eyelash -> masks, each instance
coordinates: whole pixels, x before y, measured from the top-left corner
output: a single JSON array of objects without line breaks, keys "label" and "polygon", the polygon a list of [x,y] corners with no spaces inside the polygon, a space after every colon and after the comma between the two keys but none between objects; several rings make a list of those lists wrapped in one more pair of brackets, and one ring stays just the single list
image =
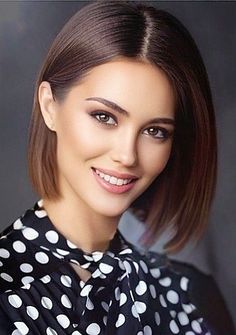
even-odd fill
[{"label": "eyelash", "polygon": [[[90,115],[94,118],[100,123],[108,127],[112,127],[117,126],[117,119],[111,114],[107,112],[101,111],[94,111],[96,112],[91,112]],[[171,136],[171,133],[165,128],[158,126],[150,126],[144,130],[144,135],[146,130],[147,132],[149,129],[149,131],[154,129],[156,132],[157,133],[161,132],[162,134],[158,136],[154,135],[149,134],[151,133],[147,133],[145,134],[149,135],[156,140],[163,140],[163,141],[167,139]],[[100,116],[104,116],[108,118],[107,121],[101,120]],[[109,120],[113,120],[113,122],[111,123],[106,122]]]}]

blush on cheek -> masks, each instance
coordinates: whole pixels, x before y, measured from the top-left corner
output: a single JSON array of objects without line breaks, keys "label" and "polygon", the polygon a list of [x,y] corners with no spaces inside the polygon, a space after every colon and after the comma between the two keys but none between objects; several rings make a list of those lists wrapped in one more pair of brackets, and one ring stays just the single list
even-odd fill
[{"label": "blush on cheek", "polygon": [[163,171],[167,164],[170,157],[171,148],[167,147],[166,150],[162,150],[162,152],[154,153],[149,155],[148,163],[147,164],[149,172],[157,175],[159,174]]}]

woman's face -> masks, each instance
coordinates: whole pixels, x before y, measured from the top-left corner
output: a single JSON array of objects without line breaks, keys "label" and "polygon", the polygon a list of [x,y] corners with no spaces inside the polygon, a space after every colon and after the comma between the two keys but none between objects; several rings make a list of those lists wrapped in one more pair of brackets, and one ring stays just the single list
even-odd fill
[{"label": "woman's face", "polygon": [[64,198],[78,202],[78,206],[107,217],[115,217],[121,215],[139,195],[143,193],[164,168],[169,158],[172,144],[172,135],[174,128],[174,95],[169,82],[162,71],[152,65],[124,58],[118,61],[113,61],[93,68],[83,82],[71,89],[63,102],[54,102],[53,113],[51,113],[57,137],[57,154],[59,173],[59,185]]}]

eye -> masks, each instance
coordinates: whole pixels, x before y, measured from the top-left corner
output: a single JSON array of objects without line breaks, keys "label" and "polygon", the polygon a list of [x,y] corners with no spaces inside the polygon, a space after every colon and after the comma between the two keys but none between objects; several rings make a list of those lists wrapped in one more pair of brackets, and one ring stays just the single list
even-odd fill
[{"label": "eye", "polygon": [[112,125],[116,126],[117,124],[115,117],[114,117],[108,113],[106,112],[102,112],[104,111],[98,112],[98,111],[96,112],[92,112],[90,115],[95,118],[101,123],[103,123],[107,125]]},{"label": "eye", "polygon": [[167,129],[160,127],[159,127],[154,126],[150,127],[146,129],[145,129],[143,133],[152,137],[155,139],[167,139],[170,135],[169,131]]}]

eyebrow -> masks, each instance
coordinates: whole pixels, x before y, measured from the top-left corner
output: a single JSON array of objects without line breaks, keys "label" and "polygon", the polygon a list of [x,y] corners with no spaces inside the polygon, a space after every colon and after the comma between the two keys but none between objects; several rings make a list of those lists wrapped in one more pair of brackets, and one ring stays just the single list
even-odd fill
[{"label": "eyebrow", "polygon": [[[121,107],[115,103],[104,98],[98,97],[90,97],[85,99],[85,100],[90,101],[96,101],[103,104],[108,107],[116,111],[121,114],[128,116],[129,116],[129,113]],[[170,118],[161,118],[158,117],[151,120],[150,119],[150,123],[158,123],[169,124],[174,125],[175,123],[174,119]]]}]

